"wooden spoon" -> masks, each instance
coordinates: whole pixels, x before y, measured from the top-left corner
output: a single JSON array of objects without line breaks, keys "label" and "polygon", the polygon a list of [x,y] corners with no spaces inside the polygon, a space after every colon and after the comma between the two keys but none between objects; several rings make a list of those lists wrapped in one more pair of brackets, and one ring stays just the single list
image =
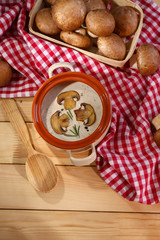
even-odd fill
[{"label": "wooden spoon", "polygon": [[58,178],[57,172],[55,166],[51,160],[49,158],[42,154],[34,150],[33,146],[32,146],[30,137],[28,129],[26,125],[14,99],[1,99],[2,103],[2,105],[11,123],[17,133],[25,145],[27,149],[28,153],[28,158],[26,164],[26,174],[29,181],[37,191],[47,192],[53,189],[57,182],[57,176]]}]

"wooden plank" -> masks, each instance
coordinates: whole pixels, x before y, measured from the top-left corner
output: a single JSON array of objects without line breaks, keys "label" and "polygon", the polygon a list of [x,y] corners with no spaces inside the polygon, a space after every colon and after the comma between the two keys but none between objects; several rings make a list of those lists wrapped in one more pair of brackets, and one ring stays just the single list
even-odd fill
[{"label": "wooden plank", "polygon": [[6,165],[0,164],[0,190],[1,194],[0,201],[0,208],[19,209],[40,209],[63,210],[90,211],[117,211],[121,212],[125,211],[130,212],[160,212],[160,204],[149,206],[133,202],[130,202],[123,198],[109,187],[107,185],[101,178],[97,172],[96,167],[86,167],[64,166],[58,166],[59,180],[56,186],[52,192],[46,194],[42,193],[36,192],[26,179],[25,173],[25,169],[23,165]]},{"label": "wooden plank", "polygon": [[[18,98],[14,99],[16,100],[19,110],[20,108],[21,113],[24,118],[26,122],[32,122],[32,106],[33,98]],[[1,100],[0,103],[0,121],[9,121],[8,118],[5,113],[1,105]]]},{"label": "wooden plank", "polygon": [[[20,139],[9,122],[0,122],[0,143],[1,141],[0,148],[0,163],[18,163],[23,164],[26,162],[27,158],[27,152],[25,147]],[[29,130],[32,142],[35,149],[40,152],[48,156],[53,160],[55,164],[66,165],[72,165],[72,164],[66,151],[63,151],[55,148],[43,140],[37,132],[34,127],[33,123],[28,123],[27,125]],[[88,155],[89,151],[87,151],[81,153],[81,157],[84,157]],[[75,156],[79,156],[79,154],[74,154]],[[96,163],[92,163],[93,166]]]},{"label": "wooden plank", "polygon": [[32,239],[33,240],[54,240],[76,240],[104,240],[108,239],[117,240],[133,240],[137,239],[146,240],[156,240],[160,239],[160,214],[141,214],[137,213],[133,214],[125,213],[113,213],[77,212],[35,211],[0,211],[0,240],[14,240],[23,239],[28,240]]},{"label": "wooden plank", "polygon": [[27,153],[25,147],[22,142],[16,134],[12,127],[10,123],[0,122],[0,163],[23,163],[25,162],[27,157]]},{"label": "wooden plank", "polygon": [[[19,163],[23,164],[26,162],[27,156],[27,152],[22,142],[15,132],[13,128],[9,122],[6,122],[0,121],[0,143],[1,141],[0,148],[0,163]],[[66,151],[63,151],[55,148],[42,139],[36,130],[33,123],[27,123],[33,145],[36,150],[39,151],[48,156],[51,157],[55,164],[57,164],[72,165],[72,164]],[[84,157],[88,155],[89,151],[87,151],[81,153],[81,157]],[[23,101],[19,101],[20,104],[23,104],[20,109],[26,109],[25,104],[24,106]],[[79,154],[72,154],[75,156],[79,157]],[[91,164],[91,165],[95,165],[95,162]],[[2,118],[2,113],[1,115],[1,120]],[[22,116],[23,114],[21,110]],[[23,117],[26,118],[27,120],[27,117]],[[2,110],[1,113],[3,112]],[[8,120],[7,118],[6,121]]]},{"label": "wooden plank", "polygon": [[[0,163],[19,163],[23,164],[26,162],[27,158],[27,152],[25,147],[18,135],[15,132],[13,128],[9,122],[0,122],[0,143],[1,141],[0,148]],[[28,127],[31,137],[33,145],[36,150],[41,152],[51,157],[55,164],[71,164],[70,160],[67,153],[56,149],[44,141],[39,135],[35,129],[32,123],[28,123]]]}]

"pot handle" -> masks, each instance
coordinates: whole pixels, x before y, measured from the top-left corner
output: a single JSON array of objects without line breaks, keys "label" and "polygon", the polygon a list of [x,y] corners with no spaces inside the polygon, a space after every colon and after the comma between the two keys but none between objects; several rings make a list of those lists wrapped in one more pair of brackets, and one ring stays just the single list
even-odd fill
[{"label": "pot handle", "polygon": [[69,68],[72,72],[74,72],[74,68],[72,66],[69,62],[64,62],[62,63],[56,63],[52,65],[49,67],[48,72],[49,78],[53,77],[52,76],[53,71],[58,68],[61,67]]},{"label": "pot handle", "polygon": [[94,144],[92,144],[91,147],[92,151],[90,155],[84,158],[76,158],[72,156],[72,154],[71,150],[67,150],[67,152],[69,155],[71,162],[76,166],[83,166],[88,165],[96,160],[97,155],[96,154],[96,150]]}]

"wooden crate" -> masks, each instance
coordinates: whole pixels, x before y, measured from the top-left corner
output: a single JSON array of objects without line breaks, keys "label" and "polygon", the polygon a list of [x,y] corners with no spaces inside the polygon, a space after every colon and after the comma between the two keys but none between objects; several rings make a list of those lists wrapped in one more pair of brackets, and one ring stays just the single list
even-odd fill
[{"label": "wooden crate", "polygon": [[115,67],[123,67],[126,62],[130,59],[134,52],[139,36],[140,35],[143,23],[143,12],[141,8],[136,4],[128,0],[112,0],[110,1],[113,7],[114,6],[116,5],[121,6],[130,6],[132,7],[138,12],[139,16],[139,25],[135,33],[130,39],[131,40],[126,41],[127,53],[125,59],[121,60],[116,60],[97,54],[95,50],[95,47],[91,47],[91,48],[86,50],[75,47],[63,42],[63,41],[58,38],[57,36],[51,37],[39,32],[35,25],[34,21],[36,13],[42,8],[44,8],[45,5],[44,0],[37,0],[34,5],[30,13],[29,28],[29,32],[36,36],[52,42],[60,45],[74,49],[94,59],[98,60],[98,61],[109,65]]}]

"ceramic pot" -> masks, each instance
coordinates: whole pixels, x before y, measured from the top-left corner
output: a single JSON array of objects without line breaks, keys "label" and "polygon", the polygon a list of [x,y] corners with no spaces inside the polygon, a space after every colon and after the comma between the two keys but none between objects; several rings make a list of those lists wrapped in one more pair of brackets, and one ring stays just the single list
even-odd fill
[{"label": "ceramic pot", "polygon": [[[68,153],[71,161],[74,165],[79,166],[87,165],[96,160],[96,146],[105,136],[108,132],[111,120],[111,104],[108,92],[105,89],[100,82],[91,76],[84,73],[79,72],[75,72],[71,64],[69,63],[57,63],[48,68],[49,79],[45,81],[43,85],[39,88],[33,100],[32,113],[33,121],[36,129],[42,138],[47,142],[53,146],[59,149],[64,150]],[[95,123],[91,126],[86,129],[93,129],[89,133],[83,134],[85,126],[83,122],[77,123],[81,125],[82,132],[81,130],[79,137],[68,137],[61,134],[55,134],[51,126],[51,122],[50,119],[52,114],[57,110],[56,107],[59,105],[54,105],[57,101],[57,97],[60,93],[73,90],[79,92],[80,96],[80,101],[76,101],[76,109],[78,109],[80,105],[84,101],[93,106],[96,116]],[[73,152],[81,152],[89,149],[91,149],[89,156],[83,158],[79,158],[73,157]],[[62,73],[52,76],[54,70],[60,67],[67,67],[72,71]],[[64,110],[62,105],[60,105],[59,109]],[[73,114],[74,116],[74,110],[72,110]]]}]

